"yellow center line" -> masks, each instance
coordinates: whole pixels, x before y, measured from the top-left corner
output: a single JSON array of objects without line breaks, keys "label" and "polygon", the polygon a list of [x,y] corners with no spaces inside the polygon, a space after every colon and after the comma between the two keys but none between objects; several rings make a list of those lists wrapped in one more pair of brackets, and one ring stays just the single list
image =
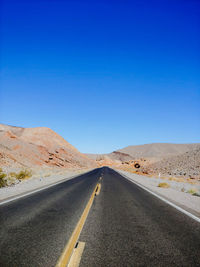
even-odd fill
[{"label": "yellow center line", "polygon": [[80,262],[81,260],[81,256],[82,256],[85,245],[85,242],[78,242],[78,247],[74,249],[73,253],[68,264],[68,267],[79,267]]},{"label": "yellow center line", "polygon": [[98,184],[98,187],[95,195],[99,195],[101,188],[101,184]]},{"label": "yellow center line", "polygon": [[66,266],[68,263],[72,254],[74,248],[82,230],[83,226],[85,222],[91,207],[96,193],[97,193],[99,185],[100,184],[97,184],[86,206],[82,214],[80,219],[75,228],[67,244],[64,249],[62,254],[59,259],[56,265],[56,267],[66,267]]}]

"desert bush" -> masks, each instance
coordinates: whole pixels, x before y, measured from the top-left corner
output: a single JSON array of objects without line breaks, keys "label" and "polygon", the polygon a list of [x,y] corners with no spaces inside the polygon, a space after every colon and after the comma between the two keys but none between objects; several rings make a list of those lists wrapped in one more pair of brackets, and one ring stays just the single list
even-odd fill
[{"label": "desert bush", "polygon": [[14,172],[11,172],[9,173],[9,177],[19,179],[17,180],[22,180],[28,178],[32,176],[32,172],[30,170],[24,169],[26,170],[22,170],[18,173]]},{"label": "desert bush", "polygon": [[189,193],[193,195],[196,195],[197,194],[197,190],[195,189],[191,189],[187,191]]},{"label": "desert bush", "polygon": [[15,172],[10,172],[9,175],[11,177],[15,177],[16,178],[18,174]]},{"label": "desert bush", "polygon": [[17,175],[17,174],[13,172],[12,172],[8,174],[6,178],[7,184],[9,186],[14,185],[20,182],[19,181],[16,177]]},{"label": "desert bush", "polygon": [[158,187],[165,188],[169,188],[171,186],[167,183],[160,183],[159,182]]},{"label": "desert bush", "polygon": [[7,183],[5,179],[6,178],[6,174],[4,173],[0,173],[0,188],[3,187],[7,186]]},{"label": "desert bush", "polygon": [[6,174],[4,173],[0,173],[0,179],[4,179],[6,176]]},{"label": "desert bush", "polygon": [[43,177],[48,177],[52,174],[44,174]]},{"label": "desert bush", "polygon": [[29,178],[32,176],[32,172],[30,170],[24,169],[26,170],[22,170],[18,173],[14,172],[10,172],[7,176],[4,172],[3,174],[1,167],[0,169],[0,187],[3,187],[12,185],[17,183],[24,179]]},{"label": "desert bush", "polygon": [[22,179],[30,178],[32,176],[32,172],[31,171],[26,169],[27,170],[21,170],[17,175],[16,173],[16,178],[19,180],[24,180]]},{"label": "desert bush", "polygon": [[197,192],[196,191],[193,195],[193,196],[197,196],[200,197],[200,194]]}]

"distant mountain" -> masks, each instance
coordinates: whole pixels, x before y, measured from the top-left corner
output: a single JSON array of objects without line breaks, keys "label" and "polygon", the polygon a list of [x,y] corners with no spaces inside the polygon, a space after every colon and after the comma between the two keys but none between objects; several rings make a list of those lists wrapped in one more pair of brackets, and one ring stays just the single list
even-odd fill
[{"label": "distant mountain", "polygon": [[119,161],[131,160],[134,158],[128,154],[122,152],[116,151],[113,152],[108,154],[84,154],[88,157],[94,160],[100,161],[101,160],[105,160],[107,159]]},{"label": "distant mountain", "polygon": [[172,156],[184,153],[188,151],[196,149],[200,147],[200,143],[188,144],[182,144],[162,143],[153,143],[151,144],[146,144],[142,145],[130,146],[118,150],[119,152],[128,154],[129,155],[134,158],[160,158]]},{"label": "distant mountain", "polygon": [[96,165],[95,161],[90,159],[86,156],[80,152],[63,138],[52,130],[46,127],[28,128],[17,127],[0,124],[0,167],[6,166],[25,167],[33,167],[42,166],[47,167],[70,168],[93,167],[97,166]]},{"label": "distant mountain", "polygon": [[157,161],[167,157],[175,156],[186,152],[200,148],[200,143],[188,144],[182,144],[162,143],[152,143],[154,144],[149,144],[130,146],[123,148],[108,154],[86,154],[89,158],[97,160],[98,161],[103,160],[122,161],[120,162],[128,161],[136,159],[145,158],[154,159],[154,161]]}]

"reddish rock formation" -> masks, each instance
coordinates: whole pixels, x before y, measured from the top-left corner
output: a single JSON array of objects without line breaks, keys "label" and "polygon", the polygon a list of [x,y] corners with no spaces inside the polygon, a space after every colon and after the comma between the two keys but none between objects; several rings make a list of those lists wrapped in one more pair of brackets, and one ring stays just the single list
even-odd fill
[{"label": "reddish rock formation", "polygon": [[28,128],[14,127],[0,124],[0,151],[1,155],[0,160],[0,168],[5,166],[9,167],[29,167],[33,168],[38,166],[44,166],[64,168],[80,168],[84,167],[88,168],[95,167],[96,165],[95,161],[89,158],[80,152],[63,138],[52,130],[46,127]]}]

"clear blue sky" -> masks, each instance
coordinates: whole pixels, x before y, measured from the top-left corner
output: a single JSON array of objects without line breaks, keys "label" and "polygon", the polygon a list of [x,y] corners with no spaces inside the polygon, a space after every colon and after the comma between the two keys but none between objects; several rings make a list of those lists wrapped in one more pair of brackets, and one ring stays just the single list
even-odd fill
[{"label": "clear blue sky", "polygon": [[170,142],[177,143],[200,142],[200,37],[199,33],[200,21],[200,4],[199,0],[125,1],[111,1],[107,0],[95,1],[40,0],[19,1],[1,0],[1,62],[0,117],[1,123],[26,127],[46,126],[52,128],[82,152],[103,153],[130,145],[158,142]]}]

